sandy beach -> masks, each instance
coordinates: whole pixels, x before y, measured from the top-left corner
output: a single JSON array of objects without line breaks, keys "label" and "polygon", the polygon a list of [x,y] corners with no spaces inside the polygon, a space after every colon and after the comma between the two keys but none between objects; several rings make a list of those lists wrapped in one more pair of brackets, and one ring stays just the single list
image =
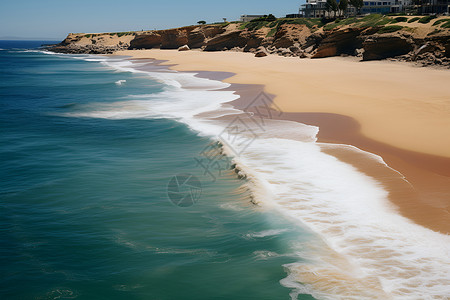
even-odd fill
[{"label": "sandy beach", "polygon": [[[118,52],[114,54],[131,56],[135,58],[150,58],[167,61],[163,63],[178,71],[205,71],[230,72],[236,74],[223,80],[233,84],[244,84],[263,85],[265,92],[275,95],[274,104],[284,112],[281,118],[320,127],[319,142],[351,145],[381,156],[390,168],[380,168],[355,154],[345,153],[324,147],[323,151],[333,155],[375,178],[389,191],[389,198],[398,208],[400,213],[417,223],[433,230],[445,233],[450,233],[450,113],[450,70],[417,67],[410,64],[386,61],[358,62],[351,58],[332,58],[313,60],[272,56],[256,58],[250,53],[228,52],[203,52],[197,51],[179,52],[175,50],[137,50]],[[399,172],[406,178],[407,182],[397,173],[391,169]]]}]

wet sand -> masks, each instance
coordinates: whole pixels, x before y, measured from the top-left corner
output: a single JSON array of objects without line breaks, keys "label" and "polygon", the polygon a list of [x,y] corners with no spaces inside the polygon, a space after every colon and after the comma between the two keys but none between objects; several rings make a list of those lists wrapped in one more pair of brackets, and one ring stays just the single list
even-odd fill
[{"label": "wet sand", "polygon": [[[320,127],[318,141],[322,143],[323,151],[351,164],[366,174],[377,179],[389,192],[389,199],[402,215],[425,227],[444,233],[450,233],[450,83],[450,71],[419,68],[406,64],[387,62],[362,63],[340,58],[313,60],[301,60],[297,58],[271,57],[260,59],[254,58],[250,54],[227,52],[214,53],[151,50],[118,52],[119,55],[129,55],[135,58],[152,58],[169,61],[171,68],[182,71],[205,70],[199,75],[234,83],[234,88],[242,97],[231,104],[243,109],[264,89],[283,113],[273,113],[271,117],[299,122]],[[333,143],[351,145],[365,151],[379,155],[390,168],[356,151],[333,147]],[[229,73],[210,73],[216,71]]]},{"label": "wet sand", "polygon": [[[272,119],[288,120],[319,127],[318,142],[323,143],[322,150],[355,167],[360,171],[378,180],[389,193],[389,199],[395,206],[399,213],[406,217],[423,226],[442,233],[450,233],[450,158],[411,151],[398,148],[391,145],[373,140],[363,135],[360,130],[361,126],[355,119],[338,114],[309,112],[305,113],[278,112],[274,110],[271,115]],[[233,85],[230,89],[235,90],[241,95],[241,99],[231,102],[236,108],[243,109],[256,113],[255,109],[247,108],[264,88],[260,86],[240,86]],[[389,167],[356,151],[345,150],[328,145],[341,144],[354,146],[360,149],[380,156]],[[275,96],[269,95],[270,99]]]}]

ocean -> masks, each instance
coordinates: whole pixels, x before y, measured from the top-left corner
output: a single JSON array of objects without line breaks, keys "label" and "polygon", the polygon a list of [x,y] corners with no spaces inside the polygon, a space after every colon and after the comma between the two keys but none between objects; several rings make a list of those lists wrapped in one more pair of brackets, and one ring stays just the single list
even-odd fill
[{"label": "ocean", "polygon": [[[129,100],[138,102],[157,94],[164,101],[164,93],[169,94],[170,85],[139,73],[130,73],[104,64],[89,56],[49,55],[36,50],[10,49],[0,51],[0,125],[1,193],[0,236],[2,273],[0,299],[288,299],[291,291],[279,282],[288,275],[283,265],[299,260],[292,243],[308,239],[308,233],[276,214],[262,210],[250,203],[248,192],[234,172],[226,169],[215,180],[198,167],[196,159],[211,142],[210,138],[201,135],[172,118],[150,117],[130,104],[123,116],[113,112],[100,117],[88,116],[97,110],[120,106],[125,111]],[[178,207],[168,197],[169,181],[178,174],[194,174],[201,183],[201,195],[195,204],[188,207]],[[23,43],[10,43],[10,48],[23,47]],[[309,295],[300,299],[312,299]]]},{"label": "ocean", "polygon": [[[449,237],[421,227],[398,215],[388,200],[388,194],[378,182],[321,150],[325,147],[339,147],[316,143],[317,127],[291,122],[273,120],[237,109],[226,103],[240,98],[227,83],[186,73],[172,71],[151,60],[131,60],[124,57],[56,54],[36,49],[42,42],[16,42],[0,42],[0,192],[1,264],[0,298],[6,299],[445,299],[450,293]],[[367,154],[382,165],[382,158]],[[344,145],[339,145],[348,151],[359,151]]]}]

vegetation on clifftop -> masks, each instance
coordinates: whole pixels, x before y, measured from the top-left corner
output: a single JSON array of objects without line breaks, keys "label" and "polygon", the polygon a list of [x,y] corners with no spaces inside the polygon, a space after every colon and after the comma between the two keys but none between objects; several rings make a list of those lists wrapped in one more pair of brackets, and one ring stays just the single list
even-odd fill
[{"label": "vegetation on clifftop", "polygon": [[281,25],[286,24],[297,24],[304,25],[311,29],[315,26],[319,28],[323,26],[324,22],[320,19],[313,18],[309,19],[303,18],[281,18],[271,22],[267,21],[256,21],[241,23],[240,29],[247,29],[251,31],[257,30],[266,27],[270,28],[268,36],[273,36]]},{"label": "vegetation on clifftop", "polygon": [[60,44],[53,47],[53,51],[65,53],[80,53],[103,54],[126,49],[178,49],[187,45],[192,49],[200,49],[206,51],[224,51],[229,50],[260,53],[256,51],[290,57],[311,58],[318,58],[342,55],[353,55],[365,60],[393,58],[409,61],[421,61],[425,65],[437,65],[450,66],[450,45],[448,40],[450,24],[450,18],[440,17],[432,22],[433,17],[422,17],[374,14],[365,16],[330,19],[282,18],[274,20],[268,17],[250,22],[225,22],[218,24],[203,24],[163,30],[148,31],[77,34],[71,34]]},{"label": "vegetation on clifftop", "polygon": [[[266,35],[266,37],[273,37],[278,31],[280,26],[284,24],[298,24],[307,26],[313,33],[322,27],[324,31],[329,31],[334,29],[350,27],[355,28],[378,28],[377,33],[381,34],[397,32],[401,30],[405,31],[414,32],[415,27],[404,26],[393,24],[402,23],[410,23],[418,22],[424,24],[430,23],[430,21],[437,17],[433,16],[419,17],[412,17],[396,14],[390,15],[373,14],[365,16],[359,16],[344,18],[338,18],[333,20],[308,18],[281,18],[270,22],[265,18],[256,19],[250,22],[240,22],[239,30],[255,31],[264,28],[268,28],[269,30]],[[450,19],[442,19],[433,23],[432,26],[440,27],[440,29],[450,28]],[[442,31],[441,30],[437,29],[433,31],[433,35]]]},{"label": "vegetation on clifftop", "polygon": [[404,27],[402,26],[397,25],[393,25],[391,26],[386,26],[381,28],[376,32],[379,33],[390,33],[398,31],[402,29]]}]

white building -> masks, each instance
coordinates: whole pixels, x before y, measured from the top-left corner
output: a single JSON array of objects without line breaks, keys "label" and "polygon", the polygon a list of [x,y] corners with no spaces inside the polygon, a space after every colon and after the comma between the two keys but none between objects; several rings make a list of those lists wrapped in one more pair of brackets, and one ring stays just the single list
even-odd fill
[{"label": "white building", "polygon": [[[382,1],[365,0],[364,5],[361,10],[361,14],[372,14],[376,13],[381,14],[396,13],[400,13],[405,11],[406,7],[412,5],[412,0],[380,0]],[[328,17],[330,14],[326,8],[326,0],[306,0],[306,3],[302,5],[301,11],[302,11],[304,17],[311,18],[319,18]],[[347,11],[347,15],[352,15],[356,13],[355,8],[349,4]],[[339,0],[336,1],[339,3]],[[330,15],[333,16],[333,13]]]},{"label": "white building", "polygon": [[375,13],[382,14],[395,13],[399,13],[404,12],[406,7],[412,4],[412,1],[408,0],[392,0],[372,1],[364,1],[364,5],[360,11],[364,14],[371,14]]},{"label": "white building", "polygon": [[252,20],[257,19],[265,16],[263,15],[241,15],[240,20],[242,22],[250,22]]},{"label": "white building", "polygon": [[306,3],[302,5],[302,6],[301,10],[304,17],[309,18],[319,18],[328,17],[328,12],[326,9],[326,0],[306,0]]}]

